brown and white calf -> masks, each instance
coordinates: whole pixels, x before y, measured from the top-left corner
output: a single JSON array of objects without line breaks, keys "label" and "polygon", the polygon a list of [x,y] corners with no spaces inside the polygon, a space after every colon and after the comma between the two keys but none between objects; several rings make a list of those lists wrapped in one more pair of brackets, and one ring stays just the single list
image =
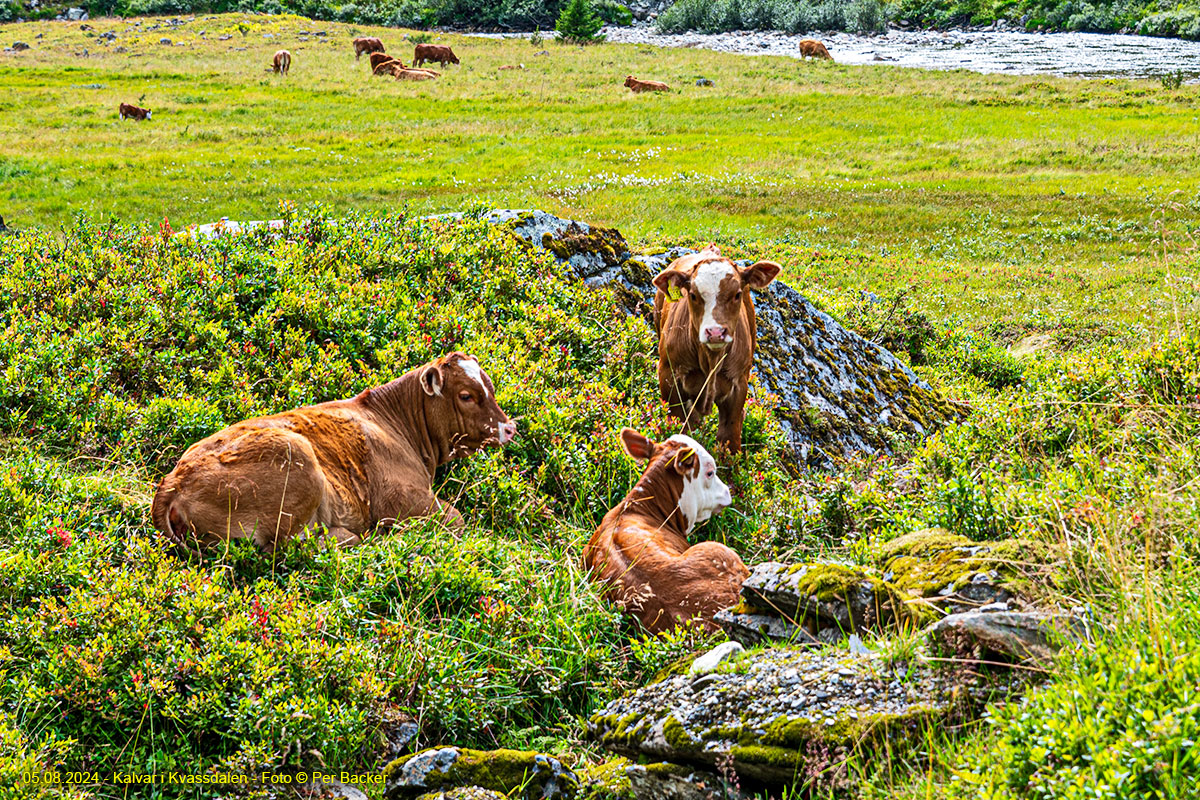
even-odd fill
[{"label": "brown and white calf", "polygon": [[375,37],[360,37],[353,39],[354,50],[355,48],[356,61],[359,60],[362,54],[367,53],[384,52],[385,48],[381,40]]},{"label": "brown and white calf", "polygon": [[275,53],[271,68],[275,74],[280,74],[287,75],[290,69],[292,57],[289,51],[285,50],[280,50]]},{"label": "brown and white calf", "polygon": [[437,466],[490,445],[505,445],[516,435],[516,426],[497,405],[493,384],[473,356],[455,352],[423,365],[382,386],[366,390],[353,398],[328,402],[237,423],[191,446],[157,488],[152,507],[152,522],[175,544],[195,553],[216,542],[233,538],[250,538],[268,554],[309,527],[322,526],[343,545],[357,544],[368,530],[411,517],[439,517],[451,526],[462,527],[462,515],[431,492]]},{"label": "brown and white calf", "polygon": [[743,268],[722,256],[714,245],[677,259],[653,279],[656,289],[654,319],[659,338],[658,377],[661,395],[687,432],[699,424],[716,405],[719,416],[717,439],[733,453],[740,452],[744,410],[756,342],[756,316],[750,290],[765,288],[782,269],[777,263],[764,260]]},{"label": "brown and white calf", "polygon": [[711,618],[717,611],[735,605],[742,582],[749,574],[741,558],[727,546],[714,542],[688,543],[687,537],[700,524],[732,503],[728,487],[717,477],[715,460],[698,442],[682,434],[657,444],[629,427],[621,431],[622,444],[629,456],[648,463],[643,475],[623,501],[607,513],[584,549],[583,563],[593,580],[601,585],[605,597],[639,620],[649,632],[660,633],[688,620],[699,619],[710,630],[717,629]]},{"label": "brown and white calf", "polygon": [[119,119],[149,120],[152,116],[152,111],[148,109],[125,103],[119,103]]}]

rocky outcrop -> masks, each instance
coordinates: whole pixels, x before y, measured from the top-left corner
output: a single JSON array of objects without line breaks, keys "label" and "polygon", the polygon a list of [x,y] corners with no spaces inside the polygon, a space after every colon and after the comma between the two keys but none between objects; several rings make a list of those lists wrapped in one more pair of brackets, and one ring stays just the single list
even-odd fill
[{"label": "rocky outcrop", "polygon": [[1047,666],[1064,643],[1082,641],[1087,638],[1087,627],[1082,619],[1058,613],[993,611],[981,610],[949,615],[927,628],[927,635],[937,649],[961,659],[994,664],[1017,663]]},{"label": "rocky outcrop", "polygon": [[430,792],[439,792],[472,787],[499,792],[509,797],[519,797],[525,800],[552,800],[575,797],[580,787],[579,777],[554,757],[539,753],[509,750],[479,751],[456,747],[430,748],[407,758],[394,761],[385,769],[385,797],[389,800],[417,797]]},{"label": "rocky outcrop", "polygon": [[[781,280],[776,280],[754,297],[758,321],[758,347],[755,364],[760,400],[769,397],[799,461],[824,466],[853,453],[891,452],[890,435],[896,432],[909,435],[925,435],[957,414],[950,405],[890,352],[845,328]],[[589,286],[612,288],[627,311],[649,317],[655,292],[650,280],[674,259],[694,251],[682,247],[632,254],[619,232],[535,211],[491,211],[488,221],[511,226],[515,233],[530,244],[550,250]]]},{"label": "rocky outcrop", "polygon": [[893,667],[879,656],[778,647],[745,657],[733,668],[696,677],[675,674],[612,702],[588,721],[589,735],[609,749],[628,756],[655,759],[707,769],[732,769],[740,780],[776,785],[802,783],[832,778],[851,750],[869,751],[885,739],[895,753],[919,742],[927,725],[942,724],[969,712],[978,704],[1008,689],[1013,677],[1005,675],[995,681],[966,683],[928,667],[913,664]]},{"label": "rocky outcrop", "polygon": [[855,566],[824,561],[787,565],[772,562],[756,565],[741,588],[739,605],[718,612],[713,619],[731,638],[747,646],[771,642],[808,646],[841,641],[853,633],[882,633],[890,629],[925,625],[946,615],[981,609],[1008,611],[1020,608],[1030,573],[1045,555],[1045,547],[1023,540],[977,543],[935,527],[906,535],[879,547],[875,566]]}]

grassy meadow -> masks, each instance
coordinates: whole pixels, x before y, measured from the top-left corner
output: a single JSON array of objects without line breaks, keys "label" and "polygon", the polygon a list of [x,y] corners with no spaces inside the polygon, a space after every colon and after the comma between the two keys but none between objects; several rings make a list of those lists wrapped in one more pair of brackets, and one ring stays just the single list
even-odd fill
[{"label": "grassy meadow", "polygon": [[[58,228],[80,213],[95,221],[168,221],[173,225],[277,217],[279,201],[325,204],[335,215],[352,209],[433,213],[475,205],[537,208],[618,228],[634,242],[715,241],[785,261],[792,281],[884,292],[912,284],[919,307],[960,315],[973,325],[1037,318],[1043,325],[1103,320],[1118,329],[1135,328],[1141,339],[1160,333],[1175,311],[1154,296],[1171,275],[1159,252],[1164,227],[1178,239],[1199,220],[1200,86],[1168,90],[1150,81],[1082,81],[863,67],[631,46],[576,47],[440,35],[464,60],[436,82],[416,84],[368,78],[366,61],[354,62],[350,38],[377,34],[401,57],[412,53],[403,31],[257,15],[199,16],[175,28],[160,19],[91,21],[91,32],[69,23],[40,22],[0,27],[4,41],[27,41],[34,49],[0,56],[0,215],[15,226]],[[634,96],[620,85],[629,73],[667,81],[676,89],[669,95]],[[156,115],[148,124],[120,123],[116,104],[139,101]],[[287,80],[263,71],[281,46],[296,58]],[[1174,289],[1191,308],[1197,286],[1186,281]],[[712,88],[694,86],[699,75],[715,80]]]},{"label": "grassy meadow", "polygon": [[[969,724],[925,731],[916,749],[847,754],[848,782],[797,787],[788,798],[1187,798],[1195,788],[1200,727],[1200,547],[1200,264],[1196,252],[1200,87],[924,72],[604,45],[583,48],[439,35],[464,61],[433,83],[371,79],[350,48],[351,35],[378,34],[400,54],[403,31],[232,13],[172,27],[160,19],[29,24],[0,26],[0,42],[27,41],[33,50],[0,54],[0,216],[20,233],[0,238],[0,798],[212,798],[201,787],[115,785],[112,772],[289,774],[311,768],[375,773],[395,755],[435,744],[543,749],[583,772],[609,758],[583,737],[586,715],[711,640],[693,630],[648,638],[601,601],[578,565],[582,543],[638,475],[614,435],[625,424],[662,437],[675,431],[657,397],[655,333],[605,292],[586,290],[550,257],[470,218],[460,224],[419,219],[432,212],[528,206],[617,227],[635,244],[719,242],[730,252],[780,260],[787,280],[857,332],[883,343],[970,414],[925,441],[898,442],[896,457],[856,458],[827,473],[793,469],[767,397],[749,403],[744,455],[719,461],[736,503],[697,534],[730,544],[750,563],[828,556],[865,565],[882,542],[933,525],[983,541],[1022,537],[1046,546],[1051,562],[1030,564],[1041,603],[1084,609],[1098,624],[1096,644],[1064,652],[1047,684]],[[354,394],[453,348],[476,353],[522,432],[513,446],[454,463],[439,473],[437,492],[462,510],[468,527],[457,537],[421,521],[341,552],[316,536],[269,560],[242,543],[192,563],[165,551],[147,519],[154,484],[190,443],[241,418]],[[201,242],[170,232],[220,218],[286,218],[286,231]],[[910,633],[866,642],[896,663],[923,657]],[[20,776],[51,768],[97,775],[74,786],[33,786]],[[632,96],[619,85],[628,72],[674,84],[667,96]],[[154,109],[146,124],[116,120],[121,100]],[[263,71],[280,46],[295,56],[288,79]],[[262,785],[223,797],[288,796]],[[589,784],[590,800],[620,797]],[[697,436],[713,441],[715,418]]]}]

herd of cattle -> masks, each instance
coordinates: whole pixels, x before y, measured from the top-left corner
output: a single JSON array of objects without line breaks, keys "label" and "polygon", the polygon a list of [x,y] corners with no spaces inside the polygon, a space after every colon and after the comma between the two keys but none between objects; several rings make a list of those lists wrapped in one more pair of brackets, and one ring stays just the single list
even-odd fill
[{"label": "herd of cattle", "polygon": [[[341,545],[358,544],[369,531],[386,531],[402,519],[429,516],[457,529],[464,525],[461,513],[432,492],[435,469],[450,460],[514,440],[518,427],[497,404],[493,382],[473,356],[454,351],[356,396],[239,422],[192,445],[159,484],[152,503],[152,521],[172,544],[193,555],[230,538],[249,538],[268,554],[309,530],[324,529]],[[748,571],[739,555],[721,543],[705,542],[690,546],[687,538],[698,525],[732,504],[729,488],[718,478],[715,458],[688,434],[716,407],[720,416],[716,440],[730,453],[740,452],[745,400],[757,337],[751,290],[766,288],[781,268],[770,260],[740,267],[712,247],[676,260],[655,277],[654,321],[659,340],[658,378],[661,395],[684,432],[657,443],[628,427],[618,432],[625,452],[647,466],[626,498],[607,513],[584,549],[583,562],[605,596],[656,633],[693,618],[712,628],[714,612],[733,605]]]},{"label": "herd of cattle", "polygon": [[[447,63],[457,65],[461,62],[449,46],[422,43],[415,45],[412,66],[407,66],[399,59],[387,54],[381,39],[374,37],[359,37],[352,40],[357,62],[364,53],[369,56],[372,75],[377,76],[389,75],[398,80],[419,81],[431,80],[440,77],[441,73],[434,70],[421,68],[423,63],[437,63],[444,69]],[[634,93],[670,91],[670,86],[663,82],[639,79],[629,74],[623,84]],[[833,60],[823,42],[805,38],[797,44],[802,58],[814,57]],[[266,69],[276,74],[288,75],[293,58],[289,50],[279,50],[274,55],[271,66]],[[131,104],[121,103],[119,107],[119,119],[147,120],[151,118],[151,111]],[[501,65],[500,70],[525,69],[522,65]],[[712,81],[701,79],[698,85],[712,85]]]}]

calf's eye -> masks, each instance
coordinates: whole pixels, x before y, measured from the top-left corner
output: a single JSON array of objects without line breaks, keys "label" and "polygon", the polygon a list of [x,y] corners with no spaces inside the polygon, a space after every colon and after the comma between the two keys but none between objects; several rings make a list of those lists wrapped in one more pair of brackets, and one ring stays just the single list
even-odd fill
[{"label": "calf's eye", "polygon": [[469,392],[460,392],[459,397],[462,401],[466,403],[470,403],[474,402],[473,396]]}]

